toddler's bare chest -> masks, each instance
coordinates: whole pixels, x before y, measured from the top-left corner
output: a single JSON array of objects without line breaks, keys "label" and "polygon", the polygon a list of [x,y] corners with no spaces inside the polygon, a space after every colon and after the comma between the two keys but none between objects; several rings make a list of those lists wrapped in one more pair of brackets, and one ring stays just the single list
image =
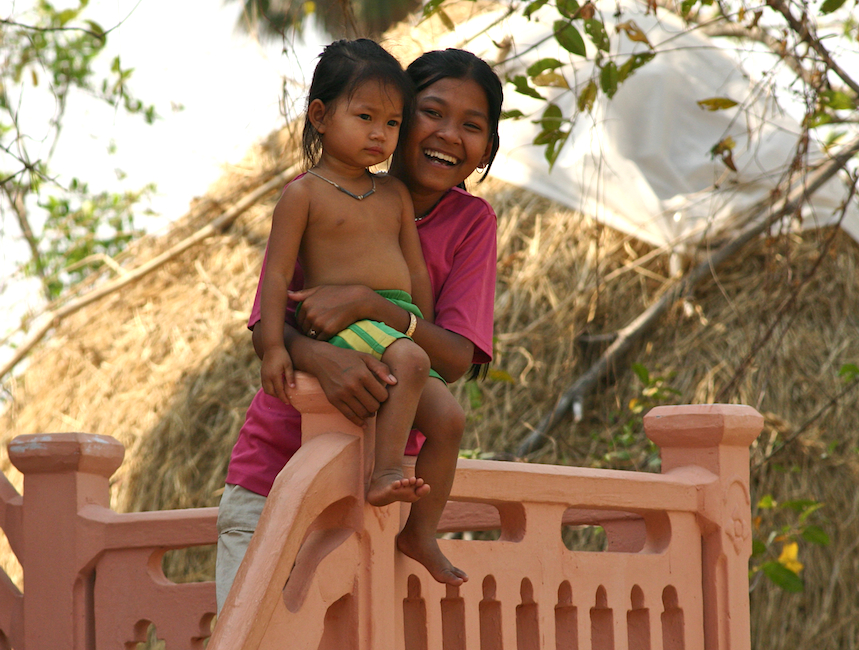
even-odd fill
[{"label": "toddler's bare chest", "polygon": [[400,215],[390,210],[370,209],[370,205],[352,205],[346,204],[324,213],[311,214],[307,227],[307,235],[314,239],[339,240],[350,243],[382,241],[398,241],[400,230]]}]

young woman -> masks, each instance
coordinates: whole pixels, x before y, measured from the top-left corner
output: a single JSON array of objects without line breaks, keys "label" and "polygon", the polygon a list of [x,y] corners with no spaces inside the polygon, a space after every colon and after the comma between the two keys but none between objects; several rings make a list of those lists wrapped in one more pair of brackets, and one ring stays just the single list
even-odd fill
[{"label": "young woman", "polygon": [[[316,375],[328,399],[349,419],[359,424],[376,413],[387,397],[387,387],[397,382],[386,365],[368,354],[336,348],[326,341],[358,319],[381,321],[402,332],[412,329],[411,338],[426,351],[433,369],[449,382],[459,379],[474,364],[485,364],[491,359],[496,253],[496,218],[488,203],[467,193],[461,186],[476,168],[487,172],[498,149],[498,123],[501,115],[502,91],[500,81],[484,61],[461,49],[427,52],[406,69],[416,86],[415,110],[405,138],[400,141],[389,173],[404,182],[412,199],[423,255],[428,269],[435,308],[435,323],[419,319],[413,329],[409,313],[365,286],[322,286],[292,293],[290,297],[303,303],[297,322],[288,320],[283,332],[285,343],[295,367]],[[217,567],[218,605],[222,606],[255,527],[274,479],[300,445],[300,414],[261,390],[254,398],[232,454],[218,521],[219,537]],[[409,553],[435,574],[450,569],[437,547]],[[438,508],[433,498],[446,500],[451,486],[436,481],[430,492],[411,507]],[[254,346],[260,354],[259,290],[248,326],[254,330]],[[414,454],[421,448],[421,436],[413,434],[406,452]],[[293,286],[302,286],[303,278],[293,278]]]}]

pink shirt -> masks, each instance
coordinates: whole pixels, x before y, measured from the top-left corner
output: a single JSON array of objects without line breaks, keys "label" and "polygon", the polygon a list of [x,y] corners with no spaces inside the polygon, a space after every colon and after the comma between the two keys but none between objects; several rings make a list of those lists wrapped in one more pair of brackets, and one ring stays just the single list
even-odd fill
[{"label": "pink shirt", "polygon": [[[474,345],[473,363],[488,363],[492,356],[493,317],[496,272],[496,219],[494,211],[486,201],[457,188],[452,188],[433,210],[417,223],[420,238],[433,292],[437,325],[468,338]],[[226,482],[239,485],[256,493],[267,496],[277,475],[300,446],[300,414],[293,408],[266,394],[261,388],[252,400],[231,457]],[[260,295],[265,259],[248,325],[251,329],[260,319]],[[407,454],[416,455],[423,441],[413,434],[406,449]],[[292,285],[299,288],[303,280],[297,272]],[[286,317],[291,322],[293,314],[290,310]]]}]

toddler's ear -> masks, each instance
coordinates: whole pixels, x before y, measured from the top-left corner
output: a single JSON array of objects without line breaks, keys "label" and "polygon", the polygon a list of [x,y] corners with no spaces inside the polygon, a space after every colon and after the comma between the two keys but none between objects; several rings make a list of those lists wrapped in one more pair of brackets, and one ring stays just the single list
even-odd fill
[{"label": "toddler's ear", "polygon": [[307,111],[308,119],[317,132],[324,133],[325,125],[326,108],[324,103],[318,99],[314,99],[309,105]]}]

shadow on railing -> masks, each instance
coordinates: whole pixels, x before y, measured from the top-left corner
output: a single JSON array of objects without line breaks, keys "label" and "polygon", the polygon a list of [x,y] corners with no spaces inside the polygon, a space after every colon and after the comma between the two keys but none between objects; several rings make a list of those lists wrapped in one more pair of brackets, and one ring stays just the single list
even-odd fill
[{"label": "shadow on railing", "polygon": [[[461,461],[439,532],[496,531],[492,540],[441,539],[442,550],[472,578],[458,589],[433,582],[423,567],[395,551],[395,536],[408,513],[406,504],[375,508],[364,504],[365,450],[372,450],[372,432],[353,427],[328,404],[314,379],[301,375],[291,398],[303,415],[303,445],[276,481],[257,530],[208,645],[209,650],[248,650],[252,648],[451,650],[551,649],[598,650],[744,650],[749,648],[748,560],[751,549],[748,447],[762,428],[762,417],[751,407],[732,405],[658,407],[645,418],[645,432],[662,450],[662,474],[486,461]],[[0,571],[0,649],[33,650],[134,648],[153,623],[167,650],[204,647],[214,613],[214,583],[175,584],[164,578],[160,559],[167,550],[216,543],[215,508],[117,515],[108,508],[108,479],[122,461],[123,449],[113,438],[81,434],[21,436],[9,443],[10,458],[25,476],[23,499],[3,476],[0,480],[0,524],[24,570],[24,595]],[[605,551],[571,551],[564,545],[563,528],[599,525],[606,535]]]}]

